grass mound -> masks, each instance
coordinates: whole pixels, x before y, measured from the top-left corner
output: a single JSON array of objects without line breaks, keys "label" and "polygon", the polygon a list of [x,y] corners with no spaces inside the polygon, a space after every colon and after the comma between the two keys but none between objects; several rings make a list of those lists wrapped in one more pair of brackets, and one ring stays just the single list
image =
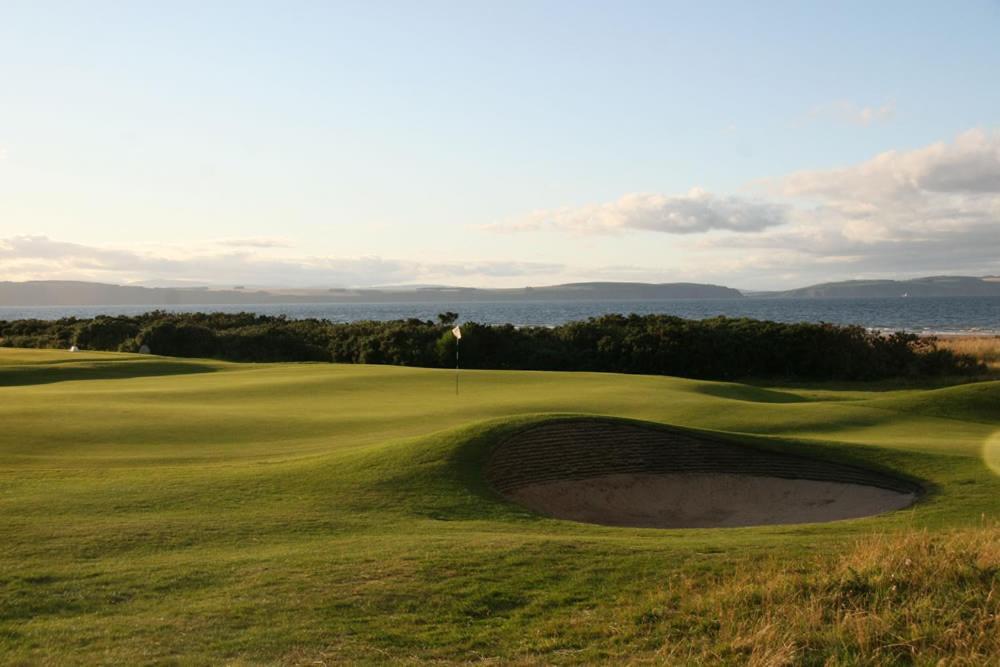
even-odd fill
[{"label": "grass mound", "polygon": [[942,388],[937,390],[916,392],[907,396],[890,398],[870,402],[872,407],[966,421],[972,421],[1000,425],[1000,381],[993,381]]},{"label": "grass mound", "polygon": [[[125,355],[81,355],[0,350],[0,367],[40,375],[96,362],[122,364],[121,370],[100,378],[83,371],[54,381],[0,386],[0,654],[12,664],[172,663],[292,664],[406,661],[543,663],[652,662],[891,664],[945,660],[979,665],[997,654],[997,550],[1000,479],[982,462],[982,447],[998,430],[976,407],[972,419],[885,407],[941,397],[937,391],[818,387],[795,390],[808,402],[743,401],[757,391],[677,378],[585,373],[463,372],[460,397],[455,398],[452,372],[411,368],[317,364],[245,364],[175,360],[186,372],[150,375],[140,365],[165,360]],[[483,469],[490,455],[514,434],[558,417],[570,420],[605,415],[709,431],[723,440],[926,480],[928,494],[906,511],[825,524],[674,531],[606,527],[551,519],[510,503],[490,488]],[[974,396],[987,402],[1000,395],[1000,383],[983,383]]]}]

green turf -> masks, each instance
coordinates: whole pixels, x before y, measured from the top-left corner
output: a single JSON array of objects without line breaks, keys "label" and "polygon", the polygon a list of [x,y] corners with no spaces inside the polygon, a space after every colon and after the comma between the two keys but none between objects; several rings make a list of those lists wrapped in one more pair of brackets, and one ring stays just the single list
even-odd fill
[{"label": "green turf", "polygon": [[[650,596],[766,563],[786,567],[874,533],[979,527],[1000,513],[1000,480],[983,462],[983,445],[1000,430],[1000,381],[933,389],[770,387],[615,374],[464,371],[456,398],[453,371],[319,364],[237,364],[133,355],[0,350],[0,663],[297,663],[499,659],[529,662],[586,662],[644,656],[653,661],[672,632],[698,633],[725,644],[711,618],[643,620]],[[706,429],[817,455],[891,468],[923,481],[929,492],[914,508],[880,517],[818,525],[677,531],[608,528],[544,519],[496,498],[481,480],[482,459],[497,440],[521,425],[558,414],[601,414]],[[854,648],[816,639],[815,653],[850,661]],[[746,655],[709,646],[704,654],[738,664]]]}]

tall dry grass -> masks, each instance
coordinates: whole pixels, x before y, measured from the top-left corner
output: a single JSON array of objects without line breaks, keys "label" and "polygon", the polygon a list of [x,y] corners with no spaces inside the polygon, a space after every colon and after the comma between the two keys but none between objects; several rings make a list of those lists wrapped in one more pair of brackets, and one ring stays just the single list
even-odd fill
[{"label": "tall dry grass", "polygon": [[941,535],[923,532],[869,537],[853,545],[839,556],[818,555],[793,564],[771,561],[741,572],[717,573],[707,577],[682,577],[649,594],[642,612],[634,622],[647,642],[659,643],[652,660],[671,664],[824,665],[1000,665],[1000,526],[993,525]]},{"label": "tall dry grass", "polygon": [[984,363],[993,370],[1000,370],[1000,336],[946,336],[937,338],[937,347],[949,350],[957,354],[967,354]]}]

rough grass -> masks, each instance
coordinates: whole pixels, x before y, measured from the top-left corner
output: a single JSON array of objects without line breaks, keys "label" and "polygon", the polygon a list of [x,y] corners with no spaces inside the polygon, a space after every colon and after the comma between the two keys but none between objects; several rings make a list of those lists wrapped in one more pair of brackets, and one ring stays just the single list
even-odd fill
[{"label": "rough grass", "polygon": [[[1,350],[0,429],[0,664],[321,664],[407,662],[547,664],[611,662],[761,664],[990,664],[1000,652],[997,623],[1000,480],[982,461],[988,442],[1000,442],[1000,382],[932,390],[915,387],[757,387],[656,377],[561,373],[465,372],[457,400],[451,373],[433,370],[317,364],[246,365],[114,355],[82,356]],[[923,481],[929,493],[909,511],[831,524],[707,530],[618,529],[549,520],[501,501],[481,479],[483,457],[507,433],[555,414],[604,414],[725,432],[729,437],[846,461],[891,468]]]},{"label": "rough grass", "polygon": [[[841,553],[815,555],[794,563],[772,556],[750,569],[705,576],[679,574],[645,598],[646,611],[635,617],[638,625],[663,644],[656,655],[674,661],[774,665],[779,664],[882,665],[946,663],[976,665],[995,663],[1000,655],[1000,528],[996,524],[936,535],[924,531],[891,535],[880,534],[859,540]],[[711,628],[708,632],[691,632],[691,625]],[[635,631],[637,641],[644,632]]]},{"label": "rough grass", "polygon": [[944,336],[938,338],[938,346],[958,354],[969,355],[988,366],[993,371],[1000,371],[1000,336]]}]

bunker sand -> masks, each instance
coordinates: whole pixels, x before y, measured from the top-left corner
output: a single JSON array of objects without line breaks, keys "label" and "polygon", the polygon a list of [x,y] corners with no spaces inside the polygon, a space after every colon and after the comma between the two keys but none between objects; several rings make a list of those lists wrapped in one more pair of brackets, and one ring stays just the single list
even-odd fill
[{"label": "bunker sand", "polygon": [[918,498],[919,487],[909,481],[869,469],[735,444],[688,431],[641,427],[632,423],[594,420],[566,420],[531,428],[500,444],[488,464],[487,475],[491,485],[510,500],[539,513],[556,518],[614,526],[669,528],[701,528],[825,522],[873,515],[908,507]]},{"label": "bunker sand", "polygon": [[702,528],[821,522],[868,516],[907,507],[915,500],[915,494],[899,492],[866,485],[727,474],[617,474],[578,480],[560,481],[529,485],[509,493],[510,499],[541,514],[576,521],[615,526],[668,528]]}]

